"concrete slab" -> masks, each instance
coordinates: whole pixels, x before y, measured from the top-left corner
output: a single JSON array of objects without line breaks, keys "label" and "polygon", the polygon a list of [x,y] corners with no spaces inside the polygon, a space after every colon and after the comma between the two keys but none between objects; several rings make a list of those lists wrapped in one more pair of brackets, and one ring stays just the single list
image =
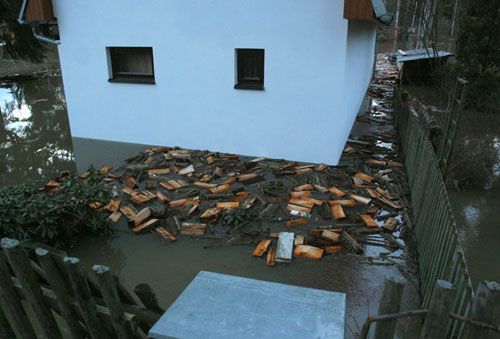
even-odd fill
[{"label": "concrete slab", "polygon": [[201,271],[153,327],[149,333],[150,338],[160,339],[167,338],[232,338],[288,338],[344,338],[345,310],[346,298],[344,293],[340,293],[294,286]]}]

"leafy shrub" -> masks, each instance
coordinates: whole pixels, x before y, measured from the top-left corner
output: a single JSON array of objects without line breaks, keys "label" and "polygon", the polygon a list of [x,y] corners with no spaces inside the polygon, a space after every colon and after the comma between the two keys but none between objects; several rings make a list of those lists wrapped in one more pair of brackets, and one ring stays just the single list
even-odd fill
[{"label": "leafy shrub", "polygon": [[67,175],[49,183],[45,188],[40,189],[33,183],[27,183],[17,186],[0,188],[0,237],[8,237],[30,242],[41,242],[58,247],[66,247],[75,245],[80,236],[84,234],[89,234],[97,236],[110,236],[113,231],[107,218],[108,214],[96,207],[102,206],[110,200],[110,189],[101,181],[102,176],[91,169],[87,178],[83,179],[71,175]]}]

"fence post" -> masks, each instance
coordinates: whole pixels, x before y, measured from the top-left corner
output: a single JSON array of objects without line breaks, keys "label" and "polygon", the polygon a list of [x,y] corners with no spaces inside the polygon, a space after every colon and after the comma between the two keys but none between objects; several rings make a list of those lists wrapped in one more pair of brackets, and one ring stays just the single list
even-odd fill
[{"label": "fence post", "polygon": [[[384,279],[384,288],[378,312],[379,315],[399,312],[405,283],[402,278],[389,276]],[[374,338],[377,339],[390,339],[394,337],[397,322],[397,318],[378,322],[377,321]]]},{"label": "fence post", "polygon": [[68,292],[67,286],[52,256],[47,249],[37,248],[35,250],[38,260],[46,275],[47,275],[48,281],[56,297],[61,313],[62,318],[64,319],[73,338],[84,338],[85,334],[78,320],[78,316],[71,305],[71,298]]},{"label": "fence post", "polygon": [[424,322],[420,337],[421,339],[432,338],[436,339],[447,338],[447,328],[449,321],[449,315],[452,310],[456,290],[451,283],[441,280],[437,280],[434,289],[431,301],[430,302],[429,311]]},{"label": "fence post", "polygon": [[[478,321],[491,324],[498,326],[500,323],[500,284],[495,282],[484,281],[478,284],[475,296],[472,301],[471,309],[469,314],[469,318]],[[498,334],[490,330],[470,325],[466,325],[465,338],[479,338],[483,339],[492,338],[498,338]]]},{"label": "fence post", "polygon": [[78,258],[70,257],[66,257],[63,259],[68,275],[73,293],[80,307],[86,326],[91,338],[98,339],[106,336],[101,328],[97,312],[95,300],[91,293],[89,285],[86,278],[80,270],[79,265],[80,260]]},{"label": "fence post", "polygon": [[20,300],[17,295],[12,282],[5,255],[0,250],[0,307],[1,311],[5,316],[9,322],[12,329],[16,335],[17,338],[31,338],[35,337],[31,324],[24,311]]},{"label": "fence post", "polygon": [[26,296],[26,300],[31,304],[34,310],[35,316],[38,320],[41,326],[41,330],[47,337],[53,339],[62,338],[61,334],[49,306],[46,302],[36,276],[30,265],[30,259],[19,246],[19,241],[13,239],[3,238],[1,241],[1,246],[9,261],[12,269],[20,283]]},{"label": "fence post", "polygon": [[101,265],[96,265],[92,268],[95,277],[97,281],[104,300],[108,308],[110,315],[112,325],[118,338],[132,339],[133,335],[127,326],[123,309],[119,299],[117,291],[109,268]]}]

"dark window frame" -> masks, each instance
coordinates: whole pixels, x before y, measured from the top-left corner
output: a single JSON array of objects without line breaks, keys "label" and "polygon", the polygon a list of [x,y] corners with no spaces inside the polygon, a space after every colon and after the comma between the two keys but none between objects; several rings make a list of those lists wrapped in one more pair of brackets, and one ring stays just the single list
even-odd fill
[{"label": "dark window frame", "polygon": [[236,51],[236,83],[234,87],[236,89],[264,90],[265,70],[265,49],[260,49],[238,48]]},{"label": "dark window frame", "polygon": [[[155,84],[155,75],[154,66],[153,47],[132,47],[114,46],[112,47],[107,47],[108,54],[109,60],[109,65],[110,69],[108,82],[116,83],[125,83],[148,84]],[[125,75],[120,73],[116,71],[117,67],[117,60],[118,56],[115,53],[121,50],[122,53],[125,50],[141,50],[149,52],[150,61],[151,65],[151,74],[129,74]]]}]

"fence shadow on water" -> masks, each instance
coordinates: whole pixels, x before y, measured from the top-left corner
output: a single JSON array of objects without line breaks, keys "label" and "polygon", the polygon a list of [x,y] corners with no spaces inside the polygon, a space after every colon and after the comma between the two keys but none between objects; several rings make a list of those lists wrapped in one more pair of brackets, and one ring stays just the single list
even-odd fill
[{"label": "fence shadow on water", "polygon": [[[456,293],[453,308],[453,313],[468,316],[471,301],[474,293],[463,250],[458,238],[457,228],[440,168],[438,160],[428,136],[428,131],[415,112],[406,106],[404,96],[396,93],[395,97],[396,113],[396,125],[399,131],[411,191],[415,230],[417,242],[419,266],[419,277],[421,282],[422,308],[428,308],[435,287],[435,283],[438,279],[449,281],[456,289]],[[449,320],[448,335],[452,337],[461,338],[464,328],[464,324],[456,320]]]}]

